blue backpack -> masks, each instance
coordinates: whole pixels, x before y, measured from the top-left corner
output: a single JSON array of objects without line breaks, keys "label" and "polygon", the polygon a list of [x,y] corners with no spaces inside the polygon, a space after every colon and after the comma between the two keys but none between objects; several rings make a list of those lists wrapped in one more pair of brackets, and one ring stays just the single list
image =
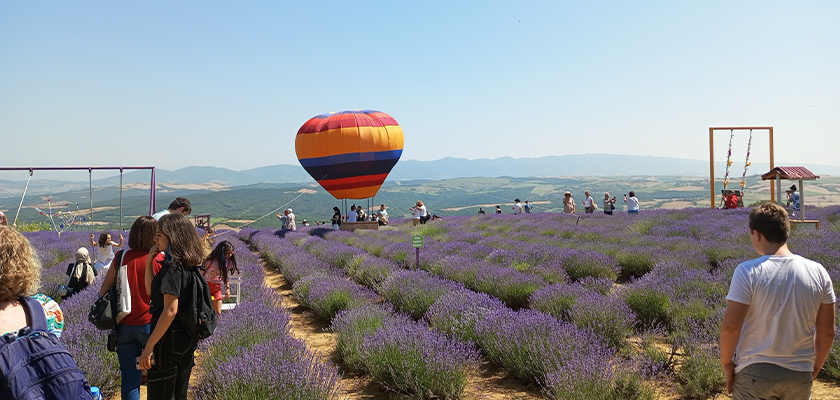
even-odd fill
[{"label": "blue backpack", "polygon": [[73,357],[56,336],[48,331],[46,317],[43,308],[39,302],[29,297],[21,297],[20,302],[24,308],[30,325],[15,333],[9,333],[0,337],[0,398],[7,400],[93,400],[94,398],[84,374],[78,367]]}]

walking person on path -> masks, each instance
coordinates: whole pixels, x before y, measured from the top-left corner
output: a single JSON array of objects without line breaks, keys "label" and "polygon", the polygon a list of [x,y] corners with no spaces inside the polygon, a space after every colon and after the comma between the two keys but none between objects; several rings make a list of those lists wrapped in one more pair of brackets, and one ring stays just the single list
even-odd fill
[{"label": "walking person on path", "polygon": [[[145,284],[146,261],[149,251],[153,245],[158,223],[152,216],[141,216],[135,220],[129,232],[128,245],[129,249],[122,255],[122,264],[127,266],[127,281],[131,296],[131,312],[116,325],[116,350],[121,376],[121,400],[139,400],[142,371],[136,368],[136,360],[141,354],[149,338],[151,330],[150,326],[152,317],[149,313],[150,297]],[[100,290],[102,296],[114,286],[119,266],[113,265],[108,271],[102,282]],[[163,257],[159,255],[153,262],[153,271],[159,271]],[[120,259],[119,255],[113,259],[115,265]]]}]

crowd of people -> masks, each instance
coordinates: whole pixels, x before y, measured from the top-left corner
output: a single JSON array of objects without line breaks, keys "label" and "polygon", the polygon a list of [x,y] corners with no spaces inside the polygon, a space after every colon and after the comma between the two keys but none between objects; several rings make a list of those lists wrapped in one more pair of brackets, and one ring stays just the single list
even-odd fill
[{"label": "crowd of people", "polygon": [[[96,263],[85,246],[76,250],[74,262],[67,267],[68,282],[59,293],[65,299],[87,288],[98,275],[104,275],[99,292],[104,295],[117,285],[130,292],[130,311],[118,321],[113,332],[121,376],[121,399],[140,399],[140,384],[146,370],[147,399],[186,399],[197,342],[183,321],[183,311],[197,307],[190,291],[195,282],[186,278],[194,268],[205,277],[216,313],[220,314],[223,299],[230,296],[229,277],[239,273],[232,243],[221,241],[210,252],[187,215],[192,211],[188,199],[179,196],[168,208],[152,216],[142,216],[136,219],[130,229],[126,243],[121,234],[119,242],[114,242],[108,232],[101,233],[98,240],[91,236],[91,245],[96,253]],[[0,224],[0,331],[4,336],[21,334],[35,325],[29,325],[33,317],[26,307],[29,297],[42,304],[46,318],[47,333],[60,337],[63,327],[62,313],[56,301],[35,291],[40,287],[40,264],[35,251],[23,235],[10,227]],[[79,399],[93,398],[93,392],[85,381]]]}]

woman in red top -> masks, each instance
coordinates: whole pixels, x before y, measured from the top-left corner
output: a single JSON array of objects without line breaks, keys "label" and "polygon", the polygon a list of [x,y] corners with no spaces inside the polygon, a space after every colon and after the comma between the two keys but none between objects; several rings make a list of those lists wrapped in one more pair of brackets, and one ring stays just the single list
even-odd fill
[{"label": "woman in red top", "polygon": [[[149,251],[154,244],[154,236],[157,230],[157,221],[150,216],[141,216],[133,224],[129,233],[128,244],[130,249],[125,251],[125,255],[117,253],[102,283],[101,294],[107,293],[115,283],[115,278],[120,265],[126,265],[128,282],[131,294],[131,313],[123,318],[116,326],[117,337],[116,348],[122,377],[121,388],[121,400],[138,400],[141,381],[141,371],[137,369],[135,361],[140,355],[150,335],[150,328],[151,316],[149,312],[150,296],[147,291],[145,283],[146,261]],[[154,268],[156,272],[160,269],[160,262],[164,258],[162,253],[155,259]]]}]

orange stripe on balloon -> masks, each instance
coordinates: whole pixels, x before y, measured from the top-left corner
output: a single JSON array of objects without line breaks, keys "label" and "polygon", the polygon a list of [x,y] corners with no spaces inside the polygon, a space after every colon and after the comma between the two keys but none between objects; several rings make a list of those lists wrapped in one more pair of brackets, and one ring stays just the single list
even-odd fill
[{"label": "orange stripe on balloon", "polygon": [[298,134],[295,139],[295,150],[299,159],[327,157],[341,154],[365,152],[378,152],[404,149],[404,138],[402,130],[399,126],[386,126],[384,127],[357,127],[336,129],[308,134]]}]

